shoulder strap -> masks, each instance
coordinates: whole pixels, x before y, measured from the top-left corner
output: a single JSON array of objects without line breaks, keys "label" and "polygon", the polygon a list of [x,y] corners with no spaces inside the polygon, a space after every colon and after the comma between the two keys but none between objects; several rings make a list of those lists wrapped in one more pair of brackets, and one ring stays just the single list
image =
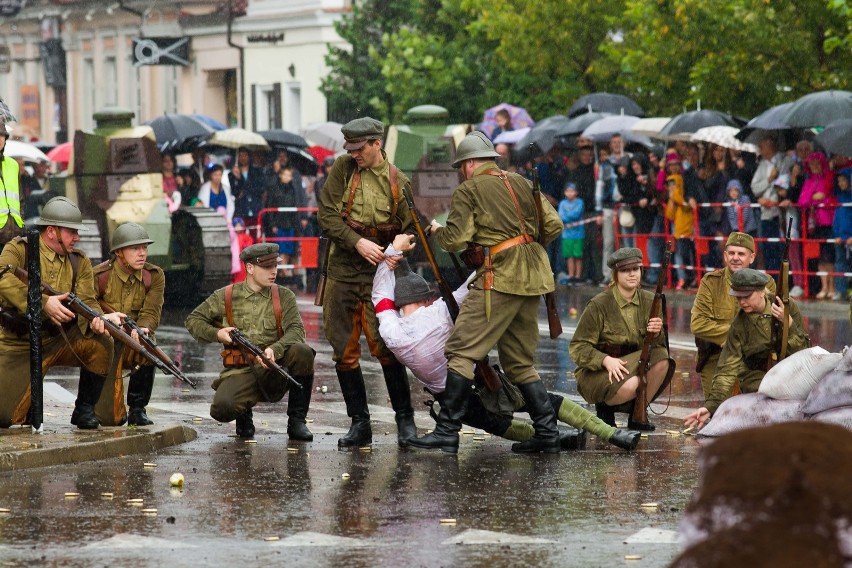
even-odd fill
[{"label": "shoulder strap", "polygon": [[226,317],[229,327],[235,327],[234,325],[232,309],[233,283],[225,287],[224,298]]},{"label": "shoulder strap", "polygon": [[142,279],[146,294],[150,291],[152,280],[152,274],[150,270],[143,268],[142,271]]},{"label": "shoulder strap", "polygon": [[497,177],[498,177],[502,180],[512,199],[519,219],[520,228],[523,235],[527,234],[525,227],[524,219],[520,205],[516,195],[507,177],[507,172],[502,170],[498,172],[491,170],[484,173]]},{"label": "shoulder strap", "polygon": [[360,171],[358,170],[356,162],[353,160],[350,167],[352,176],[350,180],[350,191],[345,211],[340,215],[345,218],[350,215],[357,187],[360,183]]},{"label": "shoulder strap", "polygon": [[76,293],[76,284],[78,272],[79,257],[77,255],[73,250],[68,254],[72,269],[72,274],[71,291]]},{"label": "shoulder strap", "polygon": [[108,279],[112,268],[109,261],[105,261],[93,267],[93,272],[97,280],[98,296],[101,299],[105,294],[108,283]]},{"label": "shoulder strap", "polygon": [[276,323],[278,336],[280,339],[283,335],[282,320],[283,315],[280,296],[280,291],[277,285],[274,285],[271,291],[272,301]]}]

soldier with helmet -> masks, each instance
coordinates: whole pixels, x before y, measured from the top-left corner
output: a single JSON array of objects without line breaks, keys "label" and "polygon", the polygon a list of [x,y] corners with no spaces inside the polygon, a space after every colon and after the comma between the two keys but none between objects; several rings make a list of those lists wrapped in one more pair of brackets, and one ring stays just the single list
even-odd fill
[{"label": "soldier with helmet", "polygon": [[[96,298],[91,262],[82,251],[73,246],[79,241],[79,230],[85,230],[79,208],[65,197],[55,197],[47,203],[35,223],[39,228],[40,265],[42,281],[50,285],[62,294],[43,298],[44,327],[42,337],[43,360],[42,365],[44,373],[54,366],[83,366],[90,372],[81,377],[71,423],[82,429],[95,429],[99,425],[94,410],[111,363],[113,342],[105,329],[105,319],[119,326],[124,313],[115,312],[90,321],[78,316],[61,303],[71,291],[93,310],[102,313]],[[0,393],[0,427],[26,423],[30,403],[29,350],[30,338],[25,330],[20,335],[11,329],[0,328]],[[0,278],[0,302],[4,308],[13,308],[23,315],[27,307],[27,285],[9,271]],[[18,236],[7,244],[0,255],[0,264],[26,269],[26,240]]]},{"label": "soldier with helmet", "polygon": [[[103,310],[121,312],[132,318],[146,334],[152,335],[159,325],[164,301],[165,277],[162,268],[148,262],[148,245],[154,242],[143,226],[129,222],[117,227],[111,239],[111,259],[93,267],[96,296]],[[142,426],[153,424],[145,412],[152,393],[154,378],[154,365],[121,344],[116,342],[112,365],[95,410],[99,422],[105,426],[131,425]],[[124,405],[123,370],[130,370],[127,391],[127,407]],[[81,368],[81,380],[90,371]],[[130,336],[137,340],[137,332],[133,330]]]},{"label": "soldier with helmet", "polygon": [[531,439],[512,445],[512,451],[526,453],[536,452],[557,453],[560,449],[555,413],[548,394],[533,364],[539,338],[538,314],[541,295],[554,290],[554,278],[545,249],[538,241],[539,225],[535,197],[539,198],[543,214],[544,242],[550,242],[561,234],[562,223],[556,211],[543,196],[534,194],[528,181],[520,175],[501,171],[494,160],[500,156],[484,133],[472,132],[458,146],[453,167],[460,168],[465,181],[454,191],[445,227],[432,220],[432,230],[440,246],[448,251],[478,250],[475,245],[483,246],[481,254],[469,254],[470,265],[479,266],[469,294],[461,308],[455,327],[445,346],[448,368],[444,399],[435,429],[432,433],[409,442],[415,448],[450,450],[458,445],[458,433],[473,384],[475,363],[484,358],[496,343],[502,367],[511,381],[517,385],[527,402],[535,433]]}]

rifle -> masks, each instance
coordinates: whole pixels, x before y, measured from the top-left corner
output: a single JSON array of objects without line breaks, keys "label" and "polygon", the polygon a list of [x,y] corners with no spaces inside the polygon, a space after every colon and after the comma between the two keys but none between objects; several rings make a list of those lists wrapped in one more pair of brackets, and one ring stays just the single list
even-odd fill
[{"label": "rifle", "polygon": [[[555,339],[561,335],[563,331],[557,308],[555,292],[551,291],[544,294],[549,330],[551,339]],[[538,236],[537,241],[546,251],[546,245],[544,233],[544,223],[543,210],[541,202],[539,180],[537,170],[534,166],[532,169],[533,185],[533,197],[535,204],[538,226]]]},{"label": "rifle", "polygon": [[324,244],[323,252],[320,256],[321,261],[320,272],[320,276],[315,294],[314,305],[319,306],[323,305],[328,269],[328,265],[332,244],[331,240],[325,237],[320,237],[320,242]]},{"label": "rifle", "polygon": [[285,370],[273,360],[267,357],[262,349],[256,345],[244,334],[238,328],[233,328],[229,333],[231,339],[235,347],[241,351],[250,358],[258,357],[266,367],[276,372],[282,378],[286,380],[299,389],[303,388],[301,384],[297,381]]},{"label": "rifle", "polygon": [[[198,382],[190,379],[181,372],[179,367],[154,341],[151,337],[147,335],[137,323],[127,315],[122,323],[122,327],[130,334],[135,330],[138,336],[140,344],[150,353],[161,361],[167,370],[166,374],[172,375],[193,388],[197,388]],[[105,313],[111,313],[115,311],[106,302],[98,301]]]},{"label": "rifle", "polygon": [[[157,357],[147,350],[143,345],[136,341],[120,327],[107,320],[102,318],[106,328],[109,332],[110,336],[152,363],[165,374],[172,374],[171,370]],[[90,322],[103,316],[91,308],[73,292],[69,292],[66,299],[61,302],[66,308]],[[29,277],[27,271],[19,267],[8,266],[13,269],[16,277],[23,282],[27,282]],[[43,293],[49,296],[55,296],[62,295],[47,283],[42,282],[41,286]],[[194,388],[196,385],[186,380]]]},{"label": "rifle", "polygon": [[[634,423],[648,423],[647,409],[649,404],[647,391],[648,383],[647,374],[651,367],[650,356],[652,345],[657,336],[646,333],[641,352],[637,374],[639,381],[636,393],[636,399],[631,418]],[[665,247],[660,274],[649,314],[649,319],[661,317],[664,301],[664,295],[663,291],[667,276],[672,244],[671,241],[667,241]],[[668,333],[664,329],[662,333]]]},{"label": "rifle", "polygon": [[772,322],[771,333],[770,353],[767,362],[767,370],[787,356],[789,333],[789,253],[792,223],[793,219],[790,216],[785,236],[785,242],[779,277],[779,282],[776,292],[776,297],[782,300],[783,307],[783,321],[773,318]]},{"label": "rifle", "polygon": [[[403,195],[408,205],[418,237],[423,245],[423,249],[435,277],[441,295],[449,311],[451,318],[454,323],[459,313],[459,307],[448,284],[444,280],[418,213],[414,204],[413,198],[408,191],[402,190]],[[489,364],[486,356],[485,360],[477,361],[475,367],[475,374],[491,392],[497,392],[501,387],[500,380],[495,371]]]}]

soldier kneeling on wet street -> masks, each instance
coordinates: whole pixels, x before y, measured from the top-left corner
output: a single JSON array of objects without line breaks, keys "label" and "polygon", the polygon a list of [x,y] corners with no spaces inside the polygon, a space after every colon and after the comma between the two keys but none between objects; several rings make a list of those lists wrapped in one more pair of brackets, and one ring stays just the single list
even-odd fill
[{"label": "soldier kneeling on wet street", "polygon": [[289,289],[275,284],[279,257],[277,243],[259,243],[246,248],[239,254],[247,272],[246,281],[217,290],[188,316],[185,323],[187,329],[196,340],[207,343],[219,342],[226,346],[222,354],[225,368],[212,386],[216,391],[210,410],[210,416],[221,423],[236,420],[236,435],[245,438],[253,437],[255,429],[252,419],[252,408],[259,402],[279,402],[288,390],[289,383],[273,370],[264,367],[259,360],[251,361],[233,347],[230,332],[236,327],[265,352],[266,357],[284,367],[303,388],[290,388],[287,434],[291,440],[310,441],[314,438],[306,424],[314,378],[314,350],[305,343],[305,333],[294,295]]}]

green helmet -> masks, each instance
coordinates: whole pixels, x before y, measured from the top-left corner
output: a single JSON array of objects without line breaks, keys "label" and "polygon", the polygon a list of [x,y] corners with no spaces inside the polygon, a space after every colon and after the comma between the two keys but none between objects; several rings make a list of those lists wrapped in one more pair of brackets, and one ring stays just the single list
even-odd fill
[{"label": "green helmet", "polygon": [[475,131],[468,134],[459,144],[456,149],[456,158],[452,165],[455,168],[459,168],[462,162],[469,159],[478,158],[496,158],[501,156],[495,150],[493,145],[486,135],[479,131]]},{"label": "green helmet", "polygon": [[56,226],[83,231],[87,229],[83,222],[82,215],[79,208],[75,204],[65,197],[54,197],[47,202],[43,208],[40,217],[36,219],[35,226]]},{"label": "green helmet", "polygon": [[150,244],[154,242],[149,236],[145,228],[136,223],[130,222],[126,222],[117,227],[111,239],[111,247],[110,252],[114,252],[119,249],[130,246],[142,244]]}]

